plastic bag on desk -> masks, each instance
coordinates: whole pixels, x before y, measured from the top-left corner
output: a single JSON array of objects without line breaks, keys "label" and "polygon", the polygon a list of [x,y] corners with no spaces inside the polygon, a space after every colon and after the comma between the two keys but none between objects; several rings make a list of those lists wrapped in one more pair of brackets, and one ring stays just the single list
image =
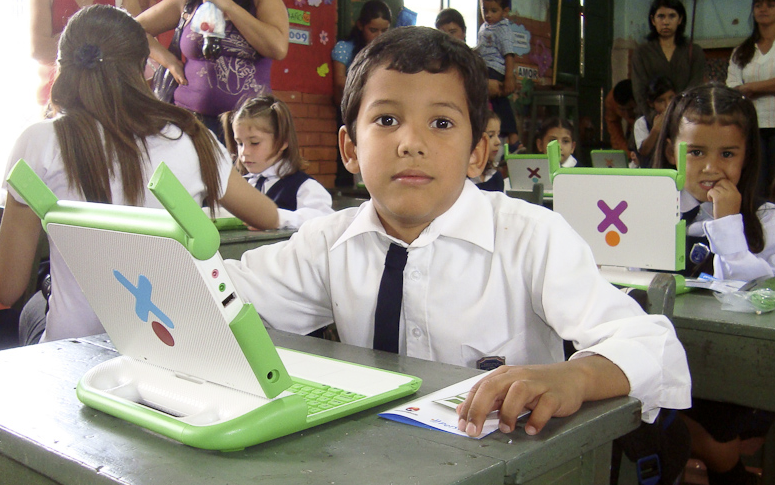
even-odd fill
[{"label": "plastic bag on desk", "polygon": [[764,288],[751,291],[738,291],[722,293],[714,293],[715,297],[722,303],[722,310],[745,313],[754,313],[759,314],[769,312],[775,310],[775,291],[768,288]]},{"label": "plastic bag on desk", "polygon": [[223,13],[217,6],[210,2],[206,1],[197,8],[192,18],[190,27],[192,31],[201,34],[204,38],[204,43],[202,49],[203,56],[208,60],[217,59],[221,53],[220,39],[225,38],[225,19]]}]

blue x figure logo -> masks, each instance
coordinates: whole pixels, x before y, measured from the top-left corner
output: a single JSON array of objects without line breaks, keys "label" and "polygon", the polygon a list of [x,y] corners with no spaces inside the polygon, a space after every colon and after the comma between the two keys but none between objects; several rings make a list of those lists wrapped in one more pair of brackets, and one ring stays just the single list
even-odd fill
[{"label": "blue x figure logo", "polygon": [[115,270],[113,272],[117,280],[131,293],[135,296],[136,300],[135,307],[135,311],[137,315],[142,321],[147,322],[149,313],[155,314],[168,328],[173,329],[174,325],[170,319],[151,301],[152,286],[149,280],[143,275],[138,275],[138,283],[136,287],[123,275],[119,271]]}]

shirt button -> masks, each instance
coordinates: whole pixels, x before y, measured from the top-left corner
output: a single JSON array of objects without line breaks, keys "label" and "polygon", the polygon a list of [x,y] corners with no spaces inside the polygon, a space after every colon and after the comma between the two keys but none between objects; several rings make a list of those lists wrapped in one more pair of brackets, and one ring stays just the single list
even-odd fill
[{"label": "shirt button", "polygon": [[412,333],[413,337],[418,338],[418,339],[422,337],[423,332],[418,328],[414,328],[412,331]]},{"label": "shirt button", "polygon": [[418,281],[420,280],[422,275],[421,274],[419,271],[413,271],[410,275],[411,280],[414,281]]}]

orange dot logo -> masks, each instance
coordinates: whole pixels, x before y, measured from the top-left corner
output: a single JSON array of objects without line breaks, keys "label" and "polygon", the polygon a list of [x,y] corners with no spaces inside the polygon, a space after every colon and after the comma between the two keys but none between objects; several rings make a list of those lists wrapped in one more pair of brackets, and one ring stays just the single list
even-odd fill
[{"label": "orange dot logo", "polygon": [[606,233],[605,238],[606,243],[610,246],[613,247],[617,246],[620,242],[620,236],[617,232],[613,231],[610,231]]}]

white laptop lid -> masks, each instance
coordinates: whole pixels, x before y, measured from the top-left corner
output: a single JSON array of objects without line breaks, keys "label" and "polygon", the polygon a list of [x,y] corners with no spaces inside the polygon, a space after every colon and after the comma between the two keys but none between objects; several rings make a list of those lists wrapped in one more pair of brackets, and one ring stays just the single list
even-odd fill
[{"label": "white laptop lid", "polygon": [[531,191],[534,184],[541,183],[544,185],[544,194],[552,194],[553,188],[549,168],[549,162],[546,155],[508,155],[506,159],[510,182],[512,190]]},{"label": "white laptop lid", "polygon": [[592,150],[591,153],[592,166],[596,168],[628,168],[628,161],[626,152],[619,150]]},{"label": "white laptop lid", "polygon": [[[674,271],[684,269],[685,237],[685,223],[680,218],[679,198],[685,175],[685,167],[679,171],[668,169],[617,169],[579,168],[571,170],[559,168],[559,153],[556,154],[557,163],[552,159],[554,210],[560,213],[591,248],[597,264],[613,266]],[[554,157],[551,150],[549,156]]]}]

